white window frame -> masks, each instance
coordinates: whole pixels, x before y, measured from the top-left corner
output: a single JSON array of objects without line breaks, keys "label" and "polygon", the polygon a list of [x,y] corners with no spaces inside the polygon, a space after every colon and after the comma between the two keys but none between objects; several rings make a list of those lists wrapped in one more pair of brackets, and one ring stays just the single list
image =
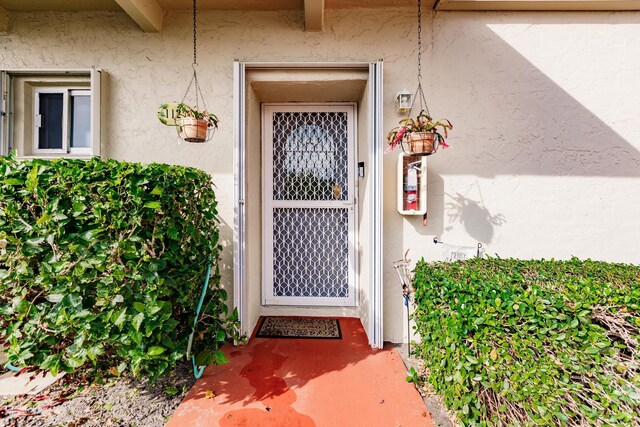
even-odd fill
[{"label": "white window frame", "polygon": [[[75,96],[87,96],[91,97],[91,90],[71,87],[38,87],[33,89],[34,110],[34,114],[32,126],[33,132],[33,146],[32,151],[35,155],[56,153],[78,155],[91,155],[91,140],[89,147],[71,147],[71,98]],[[62,149],[45,149],[39,148],[39,128],[41,124],[41,119],[39,119],[40,103],[40,94],[63,94],[62,129]],[[92,124],[90,123],[90,128],[92,133]]]},{"label": "white window frame", "polygon": [[[100,157],[103,130],[101,122],[102,108],[101,88],[102,82],[102,70],[90,69],[50,70],[24,69],[0,69],[0,155],[5,155],[17,148],[20,157],[70,157],[79,158]],[[38,149],[38,134],[35,120],[39,109],[39,93],[64,93],[63,130],[63,149]],[[43,77],[57,77],[55,76],[77,77],[77,81],[70,81],[68,85],[52,86],[43,85],[34,88],[31,94],[33,98],[31,102],[32,114],[23,119],[32,121],[25,123],[16,123],[13,112],[15,102],[24,102],[23,98],[17,99],[14,95],[13,78],[33,78],[34,82]],[[70,147],[71,128],[70,102],[72,96],[90,96],[90,147]],[[15,127],[27,125],[33,134],[30,140],[16,140],[14,133]]]},{"label": "white window frame", "polygon": [[[89,147],[71,147],[72,120],[71,122],[72,117],[69,117],[68,126],[68,145],[69,143],[68,151],[70,154],[85,155],[91,155],[92,153],[93,138],[90,137]],[[88,96],[90,99],[90,105],[92,101],[92,94],[90,89],[73,89],[69,91],[69,107],[67,111],[70,112],[72,111],[72,107],[71,100],[73,97]],[[91,117],[89,127],[90,131],[90,135],[93,135],[93,119]]]},{"label": "white window frame", "polygon": [[[69,90],[66,88],[53,88],[39,87],[33,89],[33,96],[34,106],[32,122],[33,142],[32,152],[35,154],[68,153],[68,143],[69,137],[68,133],[69,123]],[[39,129],[42,125],[41,115],[39,114],[40,108],[40,94],[63,94],[62,119],[62,148],[58,149],[43,149],[39,148]]]}]

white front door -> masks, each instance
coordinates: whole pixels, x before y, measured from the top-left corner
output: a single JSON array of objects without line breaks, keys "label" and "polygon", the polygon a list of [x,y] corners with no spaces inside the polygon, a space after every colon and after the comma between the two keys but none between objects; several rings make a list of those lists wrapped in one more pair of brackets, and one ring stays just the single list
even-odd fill
[{"label": "white front door", "polygon": [[263,255],[263,304],[273,305],[354,306],[356,302],[355,289],[354,244],[355,238],[354,105],[288,105],[264,105],[263,110]]}]

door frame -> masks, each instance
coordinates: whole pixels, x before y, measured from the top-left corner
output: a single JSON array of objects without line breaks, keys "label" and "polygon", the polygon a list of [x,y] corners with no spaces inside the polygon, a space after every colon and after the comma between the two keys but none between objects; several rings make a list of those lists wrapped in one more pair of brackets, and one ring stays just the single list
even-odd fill
[{"label": "door frame", "polygon": [[371,260],[369,269],[370,277],[370,293],[368,317],[365,327],[370,345],[374,348],[382,348],[383,344],[383,202],[382,185],[383,168],[382,158],[384,150],[383,117],[383,61],[368,62],[298,63],[266,62],[244,62],[236,60],[234,64],[233,104],[234,112],[234,161],[233,165],[234,183],[234,213],[233,236],[234,259],[233,284],[233,305],[238,315],[241,331],[246,334],[251,334],[246,296],[247,279],[246,274],[247,261],[246,242],[246,210],[245,206],[246,190],[246,137],[247,115],[246,106],[247,88],[246,72],[258,70],[335,70],[356,69],[368,71],[368,85],[369,113],[367,130],[370,141],[368,153],[359,153],[368,163],[367,172],[370,176],[372,194],[371,198],[372,220],[367,230],[371,243],[368,248],[364,248],[364,256]]},{"label": "door frame", "polygon": [[[352,102],[324,103],[299,103],[263,103],[261,108],[262,162],[263,173],[262,188],[262,305],[336,307],[353,307],[358,305],[359,295],[357,259],[355,255],[357,244],[357,189],[356,180],[357,138],[356,134],[357,124],[357,104]],[[273,251],[268,251],[267,247],[273,247],[273,227],[270,210],[274,208],[272,199],[273,181],[267,182],[267,177],[273,177],[273,162],[268,160],[272,158],[273,143],[269,140],[273,133],[273,125],[266,120],[268,112],[272,108],[282,112],[304,112],[329,111],[340,112],[344,111],[348,113],[347,129],[348,157],[348,186],[349,192],[348,201],[342,202],[306,201],[306,208],[334,208],[339,204],[349,208],[348,231],[348,265],[349,297],[345,298],[315,297],[278,297],[273,295],[273,273],[272,269]],[[299,201],[290,202],[282,201],[275,203],[283,207],[298,207]]]}]

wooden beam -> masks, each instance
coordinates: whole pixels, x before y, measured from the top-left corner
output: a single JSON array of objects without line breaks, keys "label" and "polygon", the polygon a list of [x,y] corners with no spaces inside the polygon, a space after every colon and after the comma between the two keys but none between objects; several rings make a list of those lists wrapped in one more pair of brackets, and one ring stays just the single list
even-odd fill
[{"label": "wooden beam", "polygon": [[325,4],[324,0],[304,0],[305,27],[306,31],[311,32],[324,32],[324,18]]},{"label": "wooden beam", "polygon": [[0,7],[0,32],[7,32],[9,29],[9,11],[1,6]]},{"label": "wooden beam", "polygon": [[154,0],[115,0],[118,5],[133,19],[144,32],[158,32],[162,31],[164,11],[160,5]]}]

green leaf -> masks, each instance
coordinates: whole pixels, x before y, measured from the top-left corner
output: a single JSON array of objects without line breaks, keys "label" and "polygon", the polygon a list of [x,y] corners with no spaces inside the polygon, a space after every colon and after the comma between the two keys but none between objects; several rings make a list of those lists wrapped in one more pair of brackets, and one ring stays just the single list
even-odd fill
[{"label": "green leaf", "polygon": [[163,190],[162,187],[158,186],[156,186],[151,192],[152,195],[161,195],[163,194]]},{"label": "green leaf", "polygon": [[163,347],[157,346],[154,346],[150,347],[147,353],[148,356],[156,356],[160,355],[165,352],[166,349]]},{"label": "green leaf", "polygon": [[60,294],[49,294],[51,295],[47,295],[46,298],[49,302],[55,303],[59,303],[63,299],[64,295]]},{"label": "green leaf", "polygon": [[144,319],[144,315],[143,313],[139,313],[133,317],[131,321],[132,325],[134,328],[136,332],[140,330],[140,327]]},{"label": "green leaf", "polygon": [[47,370],[51,372],[53,376],[56,376],[60,369],[60,365],[61,355],[57,354],[53,354],[46,357],[40,366],[42,370]]},{"label": "green leaf", "polygon": [[72,209],[74,213],[78,213],[82,212],[85,208],[85,204],[80,202],[73,202],[72,207]]},{"label": "green leaf", "polygon": [[477,364],[478,362],[478,361],[475,357],[467,355],[466,357],[467,361],[468,361],[473,364]]},{"label": "green leaf", "polygon": [[151,202],[146,202],[144,205],[144,207],[158,210],[161,209],[161,203],[158,201],[149,201]]},{"label": "green leaf", "polygon": [[207,350],[201,351],[203,352],[198,353],[196,357],[195,362],[197,366],[206,366],[210,365],[213,361],[215,357],[215,355],[213,351]]},{"label": "green leaf", "polygon": [[75,369],[81,366],[85,363],[86,359],[87,358],[82,358],[68,357],[70,358],[66,359],[66,364],[70,367]]},{"label": "green leaf", "polygon": [[27,190],[32,191],[33,191],[37,188],[39,183],[38,174],[39,169],[38,164],[34,164],[30,171],[29,171],[27,175],[26,186]]},{"label": "green leaf", "polygon": [[24,180],[14,178],[3,179],[2,183],[6,185],[20,185],[24,184]]},{"label": "green leaf", "polygon": [[178,394],[179,392],[178,388],[175,386],[170,386],[164,389],[164,393],[169,396],[174,396]]},{"label": "green leaf", "polygon": [[48,213],[44,213],[41,217],[36,220],[36,225],[41,225],[46,223],[52,220],[54,216]]},{"label": "green leaf", "polygon": [[125,321],[127,316],[126,315],[127,308],[125,307],[115,312],[112,317],[112,322],[113,322],[115,326],[119,326]]},{"label": "green leaf", "polygon": [[167,231],[167,235],[170,239],[174,240],[178,240],[179,239],[177,227],[170,227]]}]

